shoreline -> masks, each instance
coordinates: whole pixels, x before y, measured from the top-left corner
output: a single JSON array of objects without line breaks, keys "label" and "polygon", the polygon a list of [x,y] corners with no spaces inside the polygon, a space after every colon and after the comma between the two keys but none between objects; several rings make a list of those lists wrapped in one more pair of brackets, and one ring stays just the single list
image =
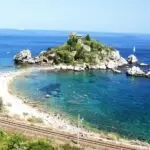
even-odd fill
[{"label": "shoreline", "polygon": [[[16,95],[15,97],[14,93],[10,92],[9,87],[9,85],[11,85],[12,80],[21,75],[25,75],[32,72],[37,71],[42,71],[46,70],[49,71],[53,71],[53,68],[47,67],[41,67],[37,68],[33,68],[23,69],[15,72],[1,73],[0,74],[0,97],[2,97],[3,102],[5,106],[9,112],[7,113],[12,117],[13,117],[17,116],[18,118],[27,122],[30,117],[33,117],[42,118],[43,122],[43,123],[38,125],[45,127],[49,127],[55,130],[56,130],[72,134],[77,134],[77,132],[79,132],[81,136],[94,139],[97,140],[109,141],[113,142],[117,142],[118,144],[123,142],[124,144],[131,145],[141,145],[148,146],[146,142],[142,142],[133,140],[126,140],[122,138],[118,139],[114,137],[111,133],[106,135],[105,133],[98,133],[90,132],[83,128],[79,128],[75,125],[73,125],[70,121],[65,118],[60,116],[61,115],[56,116],[50,112],[49,113],[45,111],[44,110],[44,109],[41,110],[37,107],[33,107],[27,102],[26,104],[25,101],[21,98]],[[24,115],[25,113],[29,115]]]}]

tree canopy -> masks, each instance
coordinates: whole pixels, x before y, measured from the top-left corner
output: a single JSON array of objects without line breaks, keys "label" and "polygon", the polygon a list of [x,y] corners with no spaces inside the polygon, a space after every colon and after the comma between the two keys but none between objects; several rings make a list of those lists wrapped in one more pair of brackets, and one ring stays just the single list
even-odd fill
[{"label": "tree canopy", "polygon": [[84,37],[80,35],[74,33],[70,35],[69,38],[66,43],[61,46],[52,48],[51,47],[51,51],[49,47],[47,53],[55,53],[54,62],[56,64],[62,63],[69,64],[74,64],[83,63],[96,64],[103,59],[108,56],[110,52],[114,50],[113,48],[106,46],[95,40],[91,38],[89,34],[88,34]]}]

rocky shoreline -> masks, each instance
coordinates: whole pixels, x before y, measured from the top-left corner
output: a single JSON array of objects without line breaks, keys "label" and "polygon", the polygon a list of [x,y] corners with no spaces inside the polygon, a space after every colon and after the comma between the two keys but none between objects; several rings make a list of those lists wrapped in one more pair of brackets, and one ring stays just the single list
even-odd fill
[{"label": "rocky shoreline", "polygon": [[14,61],[18,63],[16,64],[22,64],[22,65],[26,64],[31,65],[48,65],[57,69],[68,70],[81,71],[91,69],[114,69],[128,64],[128,62],[122,57],[120,55],[119,51],[113,51],[109,57],[109,59],[94,65],[86,63],[81,63],[73,65],[71,64],[66,64],[62,63],[58,64],[57,65],[53,63],[43,61],[46,59],[41,59],[41,58],[44,53],[45,52],[41,52],[40,55],[33,58],[31,54],[30,50],[22,50],[21,52],[14,56]]},{"label": "rocky shoreline", "polygon": [[[14,56],[14,60],[18,59],[18,55],[19,55],[19,60],[28,64],[26,65],[39,67],[41,66],[45,66],[50,68],[50,70],[66,71],[77,71],[94,70],[110,70],[115,73],[125,73],[128,75],[126,76],[144,77],[150,78],[150,65],[143,63],[139,63],[138,64],[138,60],[134,54],[130,55],[127,60],[120,56],[119,51],[114,52],[111,59],[108,62],[102,63],[95,65],[86,64],[86,63],[74,65],[62,64],[57,64],[59,65],[52,64],[50,65],[46,63],[35,63],[39,61],[36,61],[34,60],[35,58],[30,58],[31,54],[30,50],[24,50],[20,52],[20,53]],[[31,63],[31,59],[35,62],[34,63]],[[144,70],[149,70],[147,71],[142,71]],[[136,59],[137,61],[135,61]],[[118,62],[119,60],[119,64]]]}]

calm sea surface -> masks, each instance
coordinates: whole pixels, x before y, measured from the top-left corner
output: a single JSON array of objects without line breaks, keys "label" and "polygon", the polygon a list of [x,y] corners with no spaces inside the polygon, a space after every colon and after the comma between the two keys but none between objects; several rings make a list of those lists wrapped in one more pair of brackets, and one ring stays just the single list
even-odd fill
[{"label": "calm sea surface", "polygon": [[[78,73],[70,72],[35,72],[24,77],[20,77],[14,81],[13,90],[32,100],[39,101],[48,109],[52,109],[61,111],[75,118],[76,118],[79,113],[90,126],[102,130],[111,131],[130,138],[137,138],[143,140],[150,140],[150,79],[142,78],[129,78],[122,74],[115,74],[105,71],[92,71],[88,72],[82,72]],[[48,32],[22,31],[4,32],[0,31],[0,71],[5,71],[16,70],[12,60],[13,56],[22,49],[30,48],[34,56],[38,54],[42,50],[46,49],[48,47],[56,46],[64,43],[67,39],[67,32]],[[140,61],[146,63],[150,64],[150,35],[122,34],[91,33],[92,37],[95,38],[103,43],[111,46],[119,50],[124,57],[126,57],[132,53],[132,47],[136,45],[136,54]],[[50,98],[46,99],[45,95],[50,94]]]}]

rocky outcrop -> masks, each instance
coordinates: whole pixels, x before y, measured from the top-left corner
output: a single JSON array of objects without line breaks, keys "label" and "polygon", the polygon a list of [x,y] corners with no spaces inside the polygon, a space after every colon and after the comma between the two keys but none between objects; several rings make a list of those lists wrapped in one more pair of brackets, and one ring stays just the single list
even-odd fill
[{"label": "rocky outcrop", "polygon": [[92,51],[91,50],[90,46],[82,44],[81,43],[81,47],[82,47],[84,51],[88,52]]},{"label": "rocky outcrop", "polygon": [[121,57],[119,51],[115,50],[117,51],[112,51],[109,57],[111,58],[109,59],[115,60],[119,60]]},{"label": "rocky outcrop", "polygon": [[38,64],[41,63],[42,60],[38,57],[40,56],[37,56],[33,59],[36,61],[34,62]]},{"label": "rocky outcrop", "polygon": [[81,65],[78,65],[74,67],[74,71],[84,71],[85,69],[85,67]]},{"label": "rocky outcrop", "polygon": [[117,68],[121,66],[127,65],[128,63],[122,56],[121,58],[119,51],[115,50],[117,51],[112,51],[109,57],[109,58],[106,63],[106,67],[109,69],[113,69]]},{"label": "rocky outcrop", "polygon": [[98,67],[99,65],[99,69],[104,69],[104,70],[108,68],[106,67],[105,63],[99,63]]},{"label": "rocky outcrop", "polygon": [[146,74],[146,77],[150,78],[150,72],[149,70]]},{"label": "rocky outcrop", "polygon": [[129,55],[127,61],[129,62],[127,63],[134,64],[138,62],[138,60],[136,56],[132,54],[133,55]]},{"label": "rocky outcrop", "polygon": [[14,59],[15,63],[20,64],[26,64],[24,63],[34,64],[35,62],[33,58],[32,57],[30,50],[24,50],[20,51],[16,56],[15,54]]},{"label": "rocky outcrop", "polygon": [[118,66],[120,67],[128,64],[128,63],[125,58],[121,57],[117,62]]},{"label": "rocky outcrop", "polygon": [[106,65],[101,63],[102,64],[94,65],[86,65],[88,66],[85,68],[90,69],[96,70],[95,69],[105,70],[106,69]]},{"label": "rocky outcrop", "polygon": [[140,67],[133,66],[133,67],[128,69],[127,71],[127,75],[134,76],[145,76],[146,75],[144,71],[139,68]]},{"label": "rocky outcrop", "polygon": [[118,66],[114,61],[110,60],[107,62],[106,63],[106,67],[109,69],[113,69],[118,67]]},{"label": "rocky outcrop", "polygon": [[53,62],[53,58],[54,58],[53,54],[47,52],[47,51],[44,51],[40,52],[39,56],[36,57],[36,61],[40,63],[41,64],[52,64]]},{"label": "rocky outcrop", "polygon": [[113,52],[112,52],[111,56],[111,60],[113,57],[113,59],[116,63],[118,66],[123,66],[128,64],[128,62],[126,61],[127,60],[122,57],[121,56],[119,52],[120,51],[115,51]]},{"label": "rocky outcrop", "polygon": [[35,64],[35,60],[32,58],[25,60],[24,63],[33,64]]}]

